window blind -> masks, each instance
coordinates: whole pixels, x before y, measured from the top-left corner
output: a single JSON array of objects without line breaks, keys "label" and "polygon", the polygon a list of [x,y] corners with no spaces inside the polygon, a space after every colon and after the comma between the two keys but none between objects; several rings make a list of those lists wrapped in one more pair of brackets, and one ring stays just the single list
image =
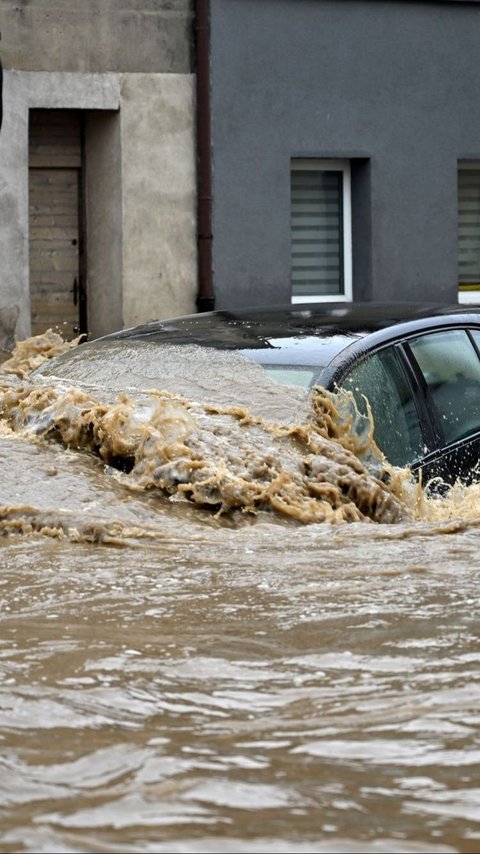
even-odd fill
[{"label": "window blind", "polygon": [[480,281],[480,168],[460,168],[458,174],[458,231],[459,253],[459,284],[468,290],[468,286],[479,285]]},{"label": "window blind", "polygon": [[343,270],[343,172],[339,170],[299,169],[292,166],[291,177],[291,236],[292,296],[336,296],[344,293]]}]

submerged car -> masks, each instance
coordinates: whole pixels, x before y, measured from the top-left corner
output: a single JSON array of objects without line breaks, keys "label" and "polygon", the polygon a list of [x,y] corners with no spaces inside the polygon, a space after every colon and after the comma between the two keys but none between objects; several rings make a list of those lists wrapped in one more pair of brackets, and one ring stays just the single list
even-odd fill
[{"label": "submerged car", "polygon": [[[160,360],[173,347],[178,362],[182,363],[182,349],[189,345],[207,350],[211,365],[226,351],[240,355],[230,381],[239,381],[246,360],[262,367],[266,374],[278,382],[307,389],[319,384],[331,392],[344,389],[353,393],[359,411],[365,413],[367,399],[373,413],[375,442],[392,465],[421,470],[424,482],[435,477],[452,484],[457,478],[467,484],[479,478],[480,444],[480,306],[439,306],[408,303],[373,304],[322,303],[236,311],[216,311],[152,322],[96,339],[54,359],[39,371],[43,376],[75,378],[73,367],[93,359],[95,352],[104,371],[103,382],[109,382],[109,355],[138,342],[148,343],[150,353],[155,352]],[[189,374],[195,374],[195,360],[186,363]],[[203,369],[199,364],[198,382]]]}]

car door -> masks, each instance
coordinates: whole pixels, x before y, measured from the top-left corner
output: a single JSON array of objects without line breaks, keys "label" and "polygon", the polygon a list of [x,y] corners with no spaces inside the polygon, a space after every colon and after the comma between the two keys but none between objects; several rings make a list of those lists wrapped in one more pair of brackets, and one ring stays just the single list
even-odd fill
[{"label": "car door", "polygon": [[423,387],[433,434],[434,448],[425,457],[421,464],[424,481],[437,477],[451,484],[458,478],[467,484],[479,478],[480,444],[480,360],[479,356],[480,334],[479,330],[455,329],[443,330],[423,334],[411,339],[404,345],[418,379],[418,386]]}]

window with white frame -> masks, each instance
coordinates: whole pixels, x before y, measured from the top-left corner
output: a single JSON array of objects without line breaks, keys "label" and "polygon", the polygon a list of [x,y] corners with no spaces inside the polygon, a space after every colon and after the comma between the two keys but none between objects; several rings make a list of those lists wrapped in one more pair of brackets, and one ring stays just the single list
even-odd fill
[{"label": "window with white frame", "polygon": [[345,160],[328,160],[296,158],[291,160],[291,266],[292,302],[317,302],[329,300],[347,301],[352,299],[351,202],[350,162]]},{"label": "window with white frame", "polygon": [[459,302],[475,302],[480,301],[480,161],[460,161],[458,169],[458,255],[459,277]]}]

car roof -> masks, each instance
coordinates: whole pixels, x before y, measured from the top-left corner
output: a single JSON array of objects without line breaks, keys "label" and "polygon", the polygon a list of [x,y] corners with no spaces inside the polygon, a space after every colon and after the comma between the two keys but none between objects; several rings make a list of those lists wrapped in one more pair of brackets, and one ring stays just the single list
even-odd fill
[{"label": "car roof", "polygon": [[179,344],[186,343],[226,350],[236,350],[263,364],[309,365],[319,370],[326,367],[350,346],[368,337],[368,350],[373,345],[380,346],[393,338],[440,325],[463,325],[469,322],[480,324],[480,306],[475,306],[416,303],[333,302],[327,303],[290,304],[285,306],[232,310],[219,310],[154,321],[114,333],[98,340],[142,340],[161,345],[169,343]]}]

